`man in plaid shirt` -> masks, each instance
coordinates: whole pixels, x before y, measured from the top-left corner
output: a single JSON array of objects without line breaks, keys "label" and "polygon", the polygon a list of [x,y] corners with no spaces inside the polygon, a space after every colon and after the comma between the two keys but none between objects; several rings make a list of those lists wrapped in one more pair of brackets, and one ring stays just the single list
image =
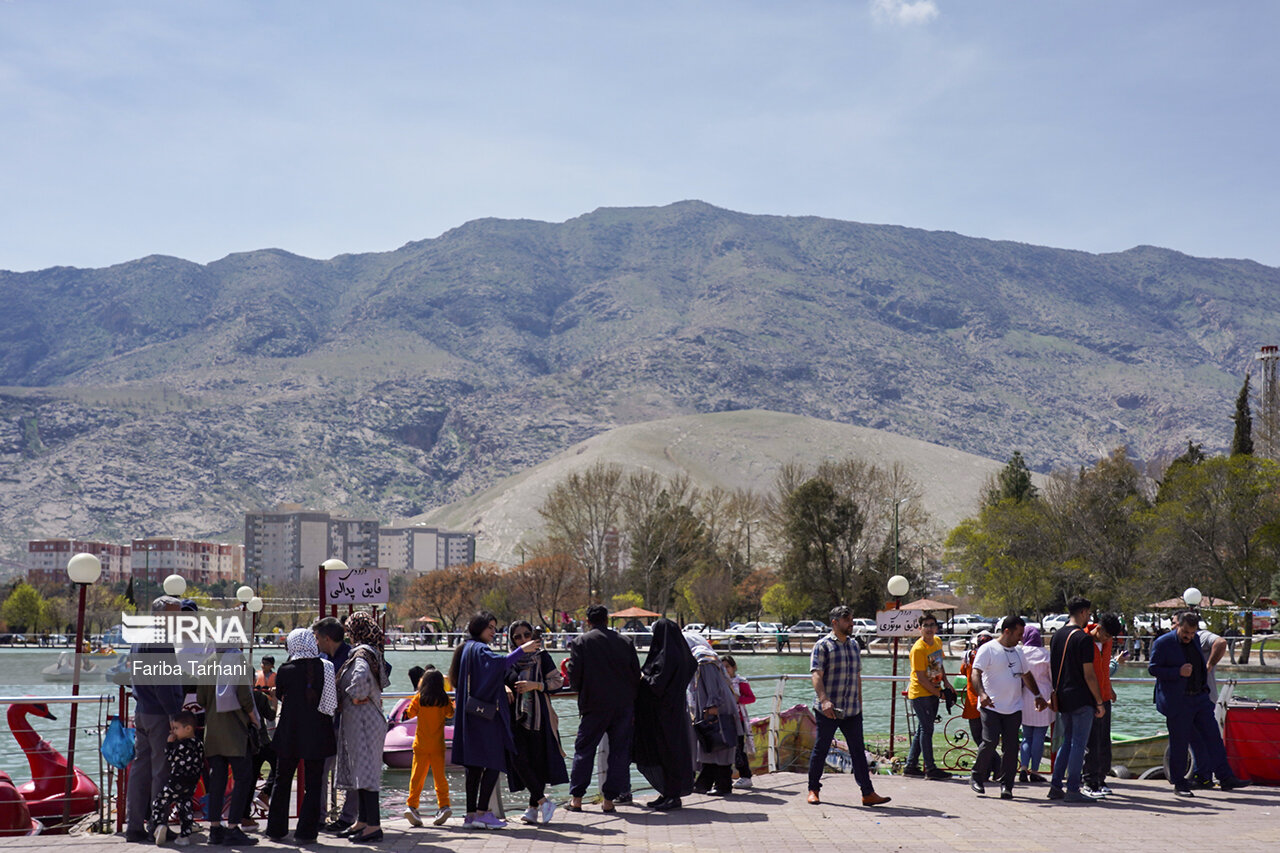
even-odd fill
[{"label": "man in plaid shirt", "polygon": [[808,804],[820,804],[820,780],[831,743],[838,728],[843,734],[847,743],[855,777],[861,789],[863,806],[873,806],[889,802],[891,798],[879,795],[874,790],[865,756],[861,702],[861,669],[859,645],[852,637],[852,613],[849,607],[841,605],[830,610],[831,632],[814,645],[811,655],[811,674],[817,701],[816,718],[817,734],[810,762]]}]

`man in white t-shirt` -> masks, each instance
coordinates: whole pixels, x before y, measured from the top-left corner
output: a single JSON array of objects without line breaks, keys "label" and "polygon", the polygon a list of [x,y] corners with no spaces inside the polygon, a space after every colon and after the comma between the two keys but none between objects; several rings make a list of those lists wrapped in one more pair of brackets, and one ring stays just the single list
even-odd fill
[{"label": "man in white t-shirt", "polygon": [[972,664],[972,673],[982,721],[982,741],[971,775],[970,788],[979,794],[985,794],[984,780],[989,773],[998,742],[1001,742],[1002,765],[999,777],[1001,784],[1001,799],[1012,799],[1018,759],[1018,736],[1022,715],[1022,693],[1024,685],[1033,695],[1037,710],[1042,710],[1047,704],[1029,668],[1020,645],[1025,627],[1025,621],[1019,616],[1008,616],[1002,621],[1000,635],[995,642],[989,642],[980,647]]}]

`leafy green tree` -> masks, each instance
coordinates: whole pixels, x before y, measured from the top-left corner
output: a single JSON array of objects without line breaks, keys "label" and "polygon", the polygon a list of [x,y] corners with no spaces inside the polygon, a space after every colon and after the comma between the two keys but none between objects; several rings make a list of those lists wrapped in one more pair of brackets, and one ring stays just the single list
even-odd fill
[{"label": "leafy green tree", "polygon": [[792,588],[810,591],[817,604],[824,608],[851,601],[856,591],[855,586],[857,549],[863,528],[863,517],[852,499],[839,495],[828,480],[816,476],[802,484],[785,499],[782,509],[784,521],[783,535],[786,548],[782,569],[784,579]]},{"label": "leafy green tree", "polygon": [[628,488],[628,527],[631,550],[630,580],[643,593],[645,605],[658,612],[665,612],[672,607],[677,584],[681,578],[712,558],[713,552],[705,526],[690,506],[679,501],[665,489],[660,490],[651,502],[640,502]]},{"label": "leafy green tree", "polygon": [[1235,412],[1233,419],[1235,425],[1231,449],[1231,456],[1253,454],[1252,421],[1249,399],[1250,383],[1250,375],[1247,373],[1237,399]]},{"label": "leafy green tree", "polygon": [[1032,481],[1031,473],[1020,451],[1014,451],[1010,459],[987,488],[983,497],[983,505],[994,505],[1004,500],[1019,502],[1036,499],[1039,495],[1039,491]]},{"label": "leafy green tree", "polygon": [[1060,542],[1059,559],[1050,573],[1065,599],[1075,594],[1087,593],[1098,608],[1117,609],[1131,612],[1142,603],[1143,593],[1134,583],[1140,565],[1139,552],[1144,530],[1137,516],[1150,506],[1144,490],[1143,478],[1123,448],[1118,448],[1089,468],[1081,468],[1075,476],[1062,475],[1051,481],[1056,487],[1047,497],[1050,513],[1048,534]]},{"label": "leafy green tree", "polygon": [[762,606],[765,612],[772,615],[785,624],[791,624],[806,616],[808,612],[813,606],[812,597],[805,593],[791,588],[784,583],[776,583],[765,591],[761,600]]},{"label": "leafy green tree", "polygon": [[1039,499],[1018,500],[1009,498],[992,505],[984,506],[976,517],[967,519],[954,529],[946,540],[946,559],[955,566],[964,585],[976,592],[997,612],[1022,612],[1042,609],[1050,604],[1054,593],[1053,574],[1050,570],[1060,556],[1050,535],[1051,522],[1048,506]]},{"label": "leafy green tree", "polygon": [[23,632],[36,629],[40,621],[43,598],[35,588],[24,582],[19,582],[0,608],[0,614],[10,629],[14,631]]},{"label": "leafy green tree", "polygon": [[[1161,498],[1142,520],[1146,531],[1143,540],[1148,580],[1153,594],[1195,586],[1209,595],[1233,601],[1243,609],[1250,609],[1257,598],[1271,592],[1280,555],[1280,466],[1271,461],[1239,453],[1230,457],[1215,457],[1195,465],[1172,466],[1161,489]],[[1242,628],[1247,635],[1252,634],[1252,619],[1245,619]],[[1243,658],[1247,662],[1249,651],[1247,643]]]}]

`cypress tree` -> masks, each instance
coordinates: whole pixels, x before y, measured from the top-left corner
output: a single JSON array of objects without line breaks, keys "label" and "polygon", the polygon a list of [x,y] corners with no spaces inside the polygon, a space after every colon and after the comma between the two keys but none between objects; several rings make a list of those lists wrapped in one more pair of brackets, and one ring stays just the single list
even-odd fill
[{"label": "cypress tree", "polygon": [[1231,450],[1231,455],[1253,455],[1252,424],[1249,402],[1249,395],[1250,375],[1246,374],[1245,379],[1236,402],[1236,409],[1233,418],[1235,426]]}]

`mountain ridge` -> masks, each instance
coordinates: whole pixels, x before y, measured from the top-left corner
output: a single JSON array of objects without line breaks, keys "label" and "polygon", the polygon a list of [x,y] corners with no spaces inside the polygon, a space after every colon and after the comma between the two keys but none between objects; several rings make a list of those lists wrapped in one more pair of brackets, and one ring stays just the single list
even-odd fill
[{"label": "mountain ridge", "polygon": [[0,383],[0,537],[10,545],[36,535],[83,535],[150,526],[234,535],[242,511],[284,499],[405,518],[469,495],[597,433],[630,423],[742,409],[765,409],[891,432],[999,460],[1018,447],[1038,471],[1088,461],[1121,443],[1146,460],[1175,452],[1189,439],[1225,447],[1235,393],[1258,345],[1280,340],[1280,270],[1246,260],[1194,258],[1169,249],[1142,247],[1101,255],[905,227],[735,213],[699,201],[654,208],[604,208],[558,223],[487,218],[393,250],[313,260],[278,249],[234,253],[206,265],[155,255],[95,271],[66,267],[0,277]]}]

